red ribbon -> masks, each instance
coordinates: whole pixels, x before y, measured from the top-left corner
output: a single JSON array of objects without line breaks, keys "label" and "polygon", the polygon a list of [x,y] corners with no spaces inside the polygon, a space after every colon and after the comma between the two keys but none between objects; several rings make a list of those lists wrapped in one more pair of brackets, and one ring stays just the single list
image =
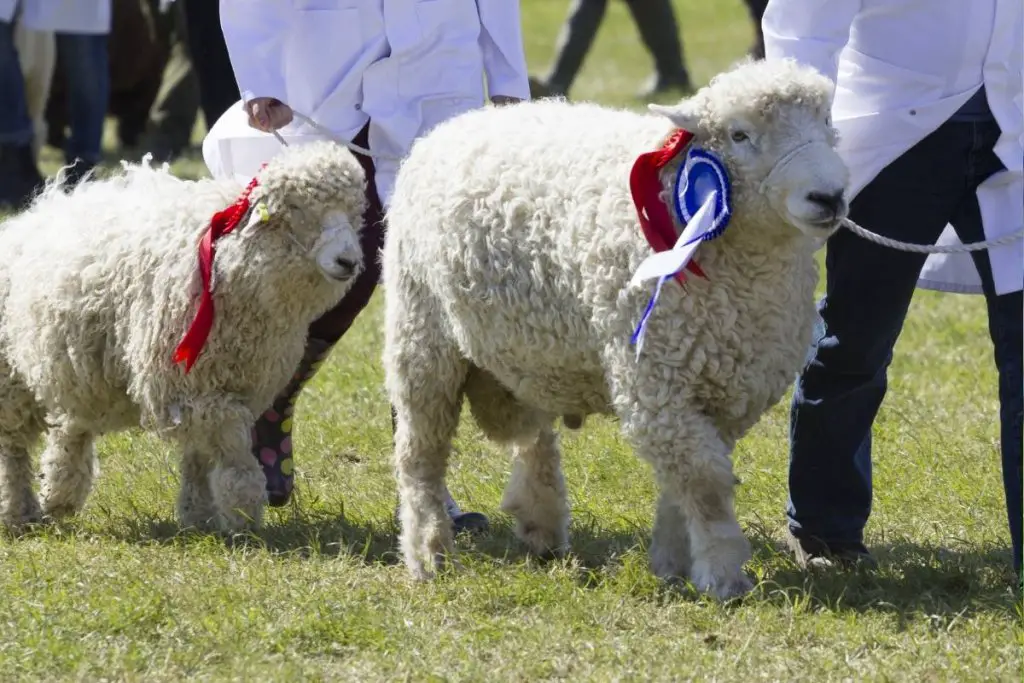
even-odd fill
[{"label": "red ribbon", "polygon": [[197,311],[189,328],[173,355],[173,360],[176,364],[183,363],[187,374],[198,358],[212,328],[214,317],[214,306],[210,284],[216,241],[236,228],[250,208],[249,196],[259,182],[254,177],[236,202],[212,217],[207,230],[199,244],[198,251],[199,268],[202,281],[201,299]]},{"label": "red ribbon", "polygon": [[[678,234],[665,203],[660,198],[663,188],[659,172],[686,147],[693,137],[692,133],[679,129],[668,139],[660,149],[639,156],[633,166],[630,177],[631,192],[641,226],[647,241],[656,252],[666,251],[674,247]],[[698,276],[706,279],[706,275],[695,260],[691,260],[684,268]],[[680,284],[685,283],[686,275],[681,271],[674,275]]]}]

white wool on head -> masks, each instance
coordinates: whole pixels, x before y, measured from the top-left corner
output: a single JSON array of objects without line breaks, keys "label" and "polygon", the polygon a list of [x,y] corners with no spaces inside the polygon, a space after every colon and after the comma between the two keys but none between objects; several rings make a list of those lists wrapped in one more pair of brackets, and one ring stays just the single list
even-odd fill
[{"label": "white wool on head", "polygon": [[[834,149],[835,135],[826,116],[832,83],[795,63],[744,63],[679,105],[644,114],[552,99],[471,112],[442,124],[414,145],[396,180],[382,262],[386,304],[384,360],[388,390],[398,412],[396,456],[402,500],[402,553],[413,572],[423,576],[436,553],[452,548],[448,525],[441,524],[439,477],[463,396],[468,399],[478,424],[492,438],[513,444],[516,460],[503,505],[519,520],[518,535],[534,550],[565,548],[569,513],[551,424],[556,417],[606,413],[619,418],[624,436],[657,473],[661,494],[651,553],[653,569],[660,576],[689,575],[699,587],[725,598],[749,586],[739,567],[750,552],[732,513],[731,448],[787,390],[804,360],[814,321],[815,250],[834,229],[846,206],[836,197],[831,211],[808,195],[832,196],[846,187],[846,171]],[[699,246],[695,258],[709,278],[667,283],[650,323],[639,363],[629,340],[650,296],[650,286],[629,287],[631,276],[652,251],[639,226],[628,180],[637,156],[659,148],[678,125],[692,131],[697,144],[717,154],[728,168],[733,188],[733,217],[723,236]],[[667,200],[679,158],[663,171]]]}]

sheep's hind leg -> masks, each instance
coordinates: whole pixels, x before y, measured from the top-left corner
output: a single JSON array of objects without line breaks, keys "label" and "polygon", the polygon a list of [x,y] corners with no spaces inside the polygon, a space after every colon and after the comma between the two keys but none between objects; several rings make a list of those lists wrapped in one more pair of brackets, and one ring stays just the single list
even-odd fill
[{"label": "sheep's hind leg", "polygon": [[57,519],[76,514],[83,508],[91,490],[97,469],[97,461],[94,449],[94,435],[89,431],[81,428],[69,421],[62,421],[51,427],[46,436],[46,445],[41,457],[42,480],[40,497],[44,514],[50,518]]},{"label": "sheep's hind leg", "polygon": [[501,504],[502,509],[517,519],[516,535],[532,552],[542,555],[562,555],[568,550],[569,510],[557,436],[552,426],[554,417],[523,404],[489,372],[474,366],[470,371],[464,390],[477,425],[490,440],[512,445],[513,467]]}]

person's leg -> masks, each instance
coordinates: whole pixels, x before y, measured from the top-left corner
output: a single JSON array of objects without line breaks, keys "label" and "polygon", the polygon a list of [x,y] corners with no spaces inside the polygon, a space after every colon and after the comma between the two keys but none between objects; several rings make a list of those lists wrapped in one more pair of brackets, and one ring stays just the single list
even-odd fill
[{"label": "person's leg", "polygon": [[[996,294],[988,251],[975,251],[972,256],[980,277],[987,302],[989,333],[994,345],[994,358],[998,373],[998,393],[1000,404],[1000,443],[1004,488],[1012,547],[1013,568],[1019,578],[1022,568],[1022,464],[1024,460],[1022,437],[1024,421],[1024,377],[1021,370],[1024,365],[1024,302],[1021,291],[1000,295]],[[983,241],[985,237],[980,208],[973,190],[988,177],[1004,168],[992,150],[1001,132],[995,122],[973,124],[976,134],[973,164],[974,176],[970,185],[972,191],[964,200],[951,221],[961,241],[967,243]]]},{"label": "person's leg", "polygon": [[749,50],[748,54],[755,59],[763,59],[765,56],[765,48],[763,31],[761,27],[762,18],[769,0],[745,0],[753,24],[755,35],[755,42]]},{"label": "person's leg", "polygon": [[207,128],[212,127],[222,114],[239,100],[240,93],[233,71],[220,25],[218,0],[183,0],[188,44],[193,67],[198,78],[202,110]]},{"label": "person's leg", "polygon": [[606,11],[607,0],[574,0],[557,42],[555,59],[547,76],[543,81],[531,83],[534,96],[564,96],[568,94],[591,47]]},{"label": "person's leg", "polygon": [[[361,234],[362,249],[367,256],[364,268],[349,291],[339,304],[312,323],[309,329],[306,353],[292,380],[280,393],[272,406],[257,421],[253,430],[253,452],[263,467],[266,476],[269,504],[276,507],[285,505],[290,499],[293,487],[294,471],[291,434],[294,406],[303,387],[315,374],[333,347],[349,328],[357,316],[369,302],[380,278],[379,261],[375,256],[383,245],[384,235],[384,212],[377,192],[373,160],[367,157],[356,155],[367,177],[367,209],[363,216],[365,226]],[[369,123],[353,139],[354,144],[367,148]]]},{"label": "person's leg", "polygon": [[57,33],[57,44],[68,90],[69,115],[71,134],[65,150],[66,163],[74,165],[68,174],[68,181],[74,183],[100,162],[102,140],[110,90],[108,47],[108,36],[104,34],[89,34]]},{"label": "person's leg", "polygon": [[640,93],[641,97],[647,98],[674,90],[689,91],[693,88],[684,62],[681,37],[675,12],[670,0],[627,0],[627,4],[632,14],[643,42],[654,59],[656,72],[649,86]]},{"label": "person's leg", "polygon": [[[829,554],[841,560],[867,557],[862,535],[871,509],[871,429],[887,388],[887,370],[926,256],[874,244],[842,229],[829,240],[826,253],[826,294],[819,305],[826,331],[797,381],[791,406],[788,520],[798,559],[803,563],[830,563]],[[918,243],[934,243],[948,222],[965,191],[967,134],[960,126],[946,123],[882,171],[852,202],[850,219],[887,237]]]},{"label": "person's leg", "polygon": [[198,81],[188,52],[184,10],[181,2],[174,2],[167,11],[169,16],[161,16],[158,28],[165,34],[170,45],[170,54],[162,75],[162,81],[155,100],[149,112],[147,128],[142,143],[144,150],[153,154],[156,161],[166,161],[175,157],[190,144],[192,132],[200,106],[200,95]]},{"label": "person's leg", "polygon": [[4,106],[0,108],[0,204],[20,208],[42,182],[35,160],[32,146],[34,133],[33,125],[28,113],[25,91],[24,78],[14,42],[14,24],[0,21],[0,92],[4,93]]}]

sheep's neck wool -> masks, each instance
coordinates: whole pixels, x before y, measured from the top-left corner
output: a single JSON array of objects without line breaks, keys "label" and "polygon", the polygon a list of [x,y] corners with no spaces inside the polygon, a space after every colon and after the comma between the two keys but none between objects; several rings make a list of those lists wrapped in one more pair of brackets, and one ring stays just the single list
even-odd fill
[{"label": "sheep's neck wool", "polygon": [[[657,253],[672,249],[678,236],[667,207],[661,199],[662,187],[660,171],[692,142],[693,134],[680,128],[659,149],[639,156],[633,166],[630,178],[631,191],[641,227],[648,242]],[[692,260],[684,268],[701,277],[707,277],[696,261]],[[681,270],[674,275],[680,284],[684,284],[686,279],[685,273]]]},{"label": "sheep's neck wool", "polygon": [[199,244],[198,251],[198,264],[202,282],[202,288],[200,302],[192,323],[174,353],[173,360],[176,364],[184,363],[186,374],[190,371],[199,356],[212,328],[214,317],[214,306],[212,294],[211,279],[215,247],[215,241],[236,229],[250,208],[250,195],[259,183],[254,177],[235,203],[217,213],[211,218],[208,228]]}]

